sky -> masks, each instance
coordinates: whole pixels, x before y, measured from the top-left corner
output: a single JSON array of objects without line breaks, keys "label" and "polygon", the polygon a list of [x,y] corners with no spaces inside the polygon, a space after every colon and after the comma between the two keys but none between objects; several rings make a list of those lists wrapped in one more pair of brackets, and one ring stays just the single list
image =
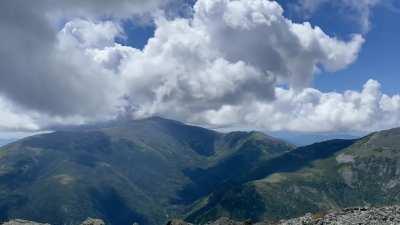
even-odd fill
[{"label": "sky", "polygon": [[400,3],[395,0],[201,0],[145,0],[89,1],[62,0],[58,1],[40,0],[34,1],[6,0],[0,2],[0,92],[0,139],[8,139],[15,134],[47,131],[63,125],[76,125],[123,118],[137,119],[152,116],[160,116],[221,130],[248,129],[271,132],[318,133],[341,133],[358,134],[400,126],[400,92],[399,84],[400,29],[396,28],[400,17]]}]

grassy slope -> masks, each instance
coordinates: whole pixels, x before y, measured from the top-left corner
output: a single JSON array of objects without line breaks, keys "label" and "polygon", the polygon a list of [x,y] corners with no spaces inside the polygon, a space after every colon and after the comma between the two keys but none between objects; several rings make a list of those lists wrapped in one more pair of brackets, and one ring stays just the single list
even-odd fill
[{"label": "grassy slope", "polygon": [[159,118],[152,118],[138,121],[128,121],[76,128],[28,138],[2,148],[0,152],[0,220],[18,217],[43,222],[49,222],[56,225],[75,223],[89,216],[103,219],[109,224],[116,225],[138,223],[145,225],[162,223],[169,218],[181,215],[192,202],[208,194],[222,183],[234,178],[237,172],[249,171],[257,164],[291,150],[292,146],[257,132],[237,132],[225,134],[193,126],[188,126],[178,122]]},{"label": "grassy slope", "polygon": [[274,220],[298,216],[308,212],[317,212],[337,208],[369,204],[376,205],[383,205],[398,204],[400,200],[400,129],[391,130],[375,133],[357,141],[353,144],[347,141],[326,142],[298,149],[282,156],[271,160],[260,168],[256,169],[254,173],[250,173],[250,179],[245,179],[233,186],[212,194],[198,203],[188,217],[189,221],[203,222],[214,219],[220,216],[228,216],[238,219],[251,218],[255,220],[267,219]]}]

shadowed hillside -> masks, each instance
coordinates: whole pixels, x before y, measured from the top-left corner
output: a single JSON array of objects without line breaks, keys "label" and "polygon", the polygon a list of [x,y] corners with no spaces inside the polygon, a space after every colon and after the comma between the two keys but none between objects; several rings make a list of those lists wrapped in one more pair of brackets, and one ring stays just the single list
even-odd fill
[{"label": "shadowed hillside", "polygon": [[113,225],[130,224],[137,222],[144,225],[164,223],[169,217],[179,216],[190,204],[213,191],[216,187],[242,173],[249,171],[263,161],[280,155],[293,149],[291,145],[258,132],[236,132],[225,134],[193,126],[189,126],[179,122],[156,117],[151,119],[123,121],[60,130],[53,133],[34,136],[3,147],[0,152],[0,220],[6,220],[10,218],[20,218],[55,224],[77,223],[88,217],[100,218]]},{"label": "shadowed hillside", "polygon": [[334,140],[303,147],[261,163],[254,169],[238,180],[237,184],[221,188],[195,204],[191,213],[189,213],[187,219],[199,223],[216,219],[222,216],[227,216],[241,220],[250,218],[256,221],[267,219],[276,220],[300,216],[308,212],[317,212],[340,208],[369,204],[378,206],[396,204],[400,203],[400,183],[399,178],[400,172],[400,128],[375,133],[355,141],[347,140]]}]

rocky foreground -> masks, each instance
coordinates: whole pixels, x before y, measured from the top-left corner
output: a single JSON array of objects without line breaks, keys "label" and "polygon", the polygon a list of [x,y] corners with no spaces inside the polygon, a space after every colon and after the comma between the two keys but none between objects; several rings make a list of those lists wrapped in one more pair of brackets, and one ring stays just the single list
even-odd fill
[{"label": "rocky foreground", "polygon": [[[25,220],[17,219],[1,224],[4,225],[51,225],[49,224],[38,223],[34,222]],[[84,221],[81,225],[105,225],[104,221],[100,220],[101,219],[96,219],[88,218],[88,219]]]},{"label": "rocky foreground", "polygon": [[[345,209],[341,211],[336,212],[313,214],[308,214],[302,217],[288,220],[284,220],[277,222],[259,222],[252,225],[329,225],[391,225],[400,224],[400,206],[391,206],[393,207],[371,208],[351,208]],[[241,222],[231,220],[227,218],[221,218],[214,222],[209,223],[206,225],[250,225],[253,223],[251,221],[247,221]],[[167,225],[189,225],[191,224],[180,220],[173,220]]]},{"label": "rocky foreground", "polygon": [[395,207],[371,208],[349,208],[339,212],[334,213],[334,212],[323,215],[324,214],[319,214],[313,215],[309,214],[303,217],[280,222],[279,225],[296,225],[300,224],[309,225],[321,225],[325,224],[340,225],[359,225],[363,224],[376,225],[387,224],[389,225],[400,224],[400,206],[393,206]]},{"label": "rocky foreground", "polygon": [[[250,221],[246,221],[242,222],[231,220],[227,218],[221,218],[216,221],[207,223],[206,225],[329,225],[400,225],[400,206],[391,206],[393,207],[371,208],[366,207],[360,208],[350,208],[335,212],[312,214],[308,214],[302,217],[288,220],[282,220],[278,222],[270,222],[266,221],[257,223],[253,223]],[[3,225],[51,225],[16,219],[2,224]],[[89,218],[80,225],[105,225],[103,220]],[[167,225],[194,225],[181,220],[172,220],[167,223]]]}]

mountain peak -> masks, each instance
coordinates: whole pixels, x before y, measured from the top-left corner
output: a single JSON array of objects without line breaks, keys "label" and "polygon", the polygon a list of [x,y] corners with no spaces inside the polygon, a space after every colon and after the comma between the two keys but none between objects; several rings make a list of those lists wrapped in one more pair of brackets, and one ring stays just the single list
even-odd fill
[{"label": "mountain peak", "polygon": [[132,119],[129,121],[133,121],[140,122],[138,121],[144,122],[149,121],[156,122],[169,123],[184,124],[184,123],[177,120],[175,120],[159,116],[149,116],[151,117],[147,117],[139,119]]},{"label": "mountain peak", "polygon": [[0,221],[15,218],[37,219],[36,215],[42,215],[39,219],[56,225],[63,224],[73,224],[84,219],[88,216],[104,219],[108,224],[115,225],[139,223],[145,225],[154,225],[163,223],[168,219],[166,215],[173,215],[184,210],[196,201],[227,182],[231,182],[237,175],[247,173],[250,169],[264,160],[290,151],[293,147],[280,143],[276,143],[266,138],[264,134],[252,132],[238,132],[238,134],[226,134],[160,117],[150,117],[138,120],[119,120],[90,125],[60,129],[55,132],[31,137],[3,147],[0,156],[0,200]]}]

